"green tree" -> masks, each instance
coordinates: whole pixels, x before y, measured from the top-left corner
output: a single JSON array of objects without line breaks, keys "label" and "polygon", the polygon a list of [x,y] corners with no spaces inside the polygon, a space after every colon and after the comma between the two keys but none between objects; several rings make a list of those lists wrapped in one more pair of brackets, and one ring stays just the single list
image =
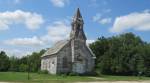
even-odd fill
[{"label": "green tree", "polygon": [[148,76],[150,71],[150,56],[149,58],[150,52],[150,46],[148,43],[144,42],[139,38],[141,37],[136,36],[132,33],[125,33],[120,35],[107,38],[103,37],[98,38],[94,43],[90,44],[90,47],[96,56],[96,70],[97,70],[104,74],[109,74],[126,75],[138,75],[139,72],[141,72],[145,73],[143,74]]},{"label": "green tree", "polygon": [[9,58],[10,62],[9,72],[10,71],[17,71],[15,72],[19,71],[19,67],[20,63],[19,58],[18,58],[14,56],[13,56]]},{"label": "green tree", "polygon": [[45,52],[47,50],[42,50],[39,52],[33,52],[29,57],[29,67],[31,72],[38,72],[36,71],[40,70],[41,62],[41,57]]},{"label": "green tree", "polygon": [[28,71],[28,65],[26,64],[20,64],[19,69],[21,72],[25,72]]},{"label": "green tree", "polygon": [[7,71],[9,67],[9,58],[4,51],[1,51],[0,54],[0,71]]}]

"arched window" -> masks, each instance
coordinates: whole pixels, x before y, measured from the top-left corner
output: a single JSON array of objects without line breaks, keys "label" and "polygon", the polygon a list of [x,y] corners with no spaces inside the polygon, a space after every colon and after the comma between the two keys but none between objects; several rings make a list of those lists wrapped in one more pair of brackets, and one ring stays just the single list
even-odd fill
[{"label": "arched window", "polygon": [[64,57],[63,58],[63,62],[62,65],[63,63],[63,68],[68,68],[68,60],[66,56]]}]

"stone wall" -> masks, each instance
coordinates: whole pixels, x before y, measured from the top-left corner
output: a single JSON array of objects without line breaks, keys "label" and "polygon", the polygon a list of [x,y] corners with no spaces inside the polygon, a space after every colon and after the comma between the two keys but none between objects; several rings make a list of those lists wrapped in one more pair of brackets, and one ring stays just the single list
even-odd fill
[{"label": "stone wall", "polygon": [[51,74],[56,74],[57,60],[57,56],[55,55],[49,55],[51,56],[44,57],[42,58],[41,63],[41,70],[46,70]]},{"label": "stone wall", "polygon": [[57,66],[57,70],[58,72],[56,73],[64,73],[71,72],[71,60],[72,62],[71,55],[71,49],[70,42],[62,48],[58,53],[58,59]]},{"label": "stone wall", "polygon": [[[80,67],[80,68],[75,68],[75,69],[80,69],[81,70],[81,69],[85,69],[84,71],[86,72],[91,72],[93,70],[94,67],[94,63],[95,62],[93,58],[93,56],[92,54],[86,45],[85,41],[83,41],[79,39],[79,40],[73,40],[74,43],[73,43],[74,45],[71,46],[74,46],[74,58],[75,58],[75,61],[74,62],[75,65],[80,65],[80,66],[75,66],[75,67]],[[82,61],[81,61],[76,58],[79,56],[81,57]],[[74,70],[75,71],[83,72],[83,71],[79,71],[79,70]],[[84,68],[81,67],[80,66],[83,66]],[[76,62],[77,64],[75,64]],[[79,63],[80,62],[80,64]]]},{"label": "stone wall", "polygon": [[89,72],[93,70],[95,65],[95,58],[94,60],[93,56],[87,46],[83,46],[82,51],[83,52],[84,52],[87,58],[87,69],[86,67],[87,71],[88,72]]},{"label": "stone wall", "polygon": [[[62,73],[75,72],[83,73],[86,72],[91,72],[93,70],[94,66],[94,61],[93,56],[90,51],[86,45],[84,41],[76,40],[75,43],[73,39],[73,43],[70,42],[63,47],[58,53],[44,57],[42,58],[41,63],[41,69],[44,70],[48,70],[49,72],[49,73],[53,74]],[[73,59],[74,57],[74,61],[72,61]],[[74,53],[74,54],[71,53],[75,52]]]}]

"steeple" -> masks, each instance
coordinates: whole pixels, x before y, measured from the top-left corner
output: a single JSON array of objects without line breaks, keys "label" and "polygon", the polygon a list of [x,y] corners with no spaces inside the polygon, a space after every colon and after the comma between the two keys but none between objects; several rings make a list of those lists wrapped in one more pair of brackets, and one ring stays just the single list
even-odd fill
[{"label": "steeple", "polygon": [[78,7],[77,10],[73,18],[73,21],[79,21],[77,20],[83,21],[83,19],[81,15],[80,10]]},{"label": "steeple", "polygon": [[81,14],[79,8],[77,8],[77,10],[74,16],[73,17],[72,26],[72,30],[70,34],[70,38],[73,39],[78,39],[86,41],[86,37],[83,30],[83,26],[84,22]]}]

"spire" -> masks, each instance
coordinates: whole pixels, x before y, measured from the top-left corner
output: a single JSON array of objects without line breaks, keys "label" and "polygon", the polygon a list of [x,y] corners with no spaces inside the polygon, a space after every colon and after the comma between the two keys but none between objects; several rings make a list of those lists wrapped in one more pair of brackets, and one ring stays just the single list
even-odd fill
[{"label": "spire", "polygon": [[78,7],[77,10],[73,18],[73,22],[78,21],[82,21],[83,22],[82,16],[80,12],[80,9]]},{"label": "spire", "polygon": [[77,10],[75,14],[74,18],[82,18],[80,11],[80,9],[78,7]]},{"label": "spire", "polygon": [[86,40],[86,37],[83,30],[83,23],[84,25],[83,19],[80,12],[79,8],[77,8],[77,10],[73,18],[73,20],[71,24],[72,26],[72,30],[70,34],[70,38],[72,39],[73,38],[82,40]]}]

